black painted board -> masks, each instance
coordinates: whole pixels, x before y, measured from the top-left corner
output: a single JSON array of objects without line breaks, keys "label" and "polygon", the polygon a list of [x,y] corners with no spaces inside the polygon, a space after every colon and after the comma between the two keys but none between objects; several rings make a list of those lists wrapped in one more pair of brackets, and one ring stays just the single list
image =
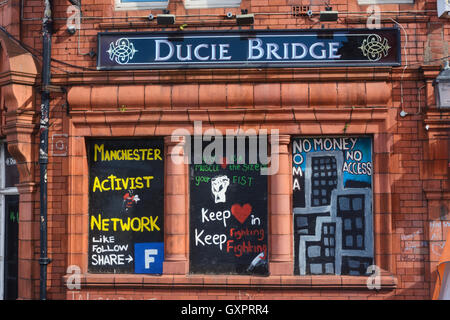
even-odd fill
[{"label": "black painted board", "polygon": [[4,300],[13,300],[17,299],[18,293],[18,244],[19,222],[19,195],[5,195],[5,250],[4,277]]},{"label": "black painted board", "polygon": [[87,145],[89,169],[89,240],[88,271],[94,273],[162,273],[164,230],[164,150],[163,139],[115,139],[111,140],[95,139],[89,140]]},{"label": "black painted board", "polygon": [[[246,142],[245,163],[238,164],[236,139],[234,157],[226,158],[226,143],[223,148],[222,160],[216,160],[216,153],[212,152],[214,158],[207,160],[204,156],[201,164],[190,163],[190,272],[196,274],[245,274],[268,275],[268,229],[267,206],[267,176],[259,174],[263,166],[259,163],[250,164],[248,140]],[[204,141],[202,151],[211,142]],[[208,164],[212,160],[217,163]]]},{"label": "black painted board", "polygon": [[372,202],[372,137],[336,136],[320,136],[318,137],[300,137],[292,139],[294,242],[294,274],[302,275],[313,274],[366,275],[373,260],[373,225]]}]

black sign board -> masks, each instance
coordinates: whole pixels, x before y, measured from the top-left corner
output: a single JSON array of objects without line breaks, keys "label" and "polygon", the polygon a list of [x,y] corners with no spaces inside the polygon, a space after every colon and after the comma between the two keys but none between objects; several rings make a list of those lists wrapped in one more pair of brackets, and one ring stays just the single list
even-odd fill
[{"label": "black sign board", "polygon": [[400,33],[397,28],[386,28],[382,29],[356,29],[284,30],[251,30],[201,31],[153,32],[118,33],[98,33],[98,53],[97,68],[103,70],[126,69],[167,69],[190,68],[254,68],[299,67],[374,66],[399,66],[401,62]]},{"label": "black sign board", "polygon": [[190,163],[190,272],[206,274],[249,274],[268,275],[268,243],[267,196],[267,176],[259,174],[264,166],[258,161],[250,161],[248,154],[258,152],[253,148],[249,148],[248,138],[243,140],[246,146],[244,154],[239,154],[236,148],[239,142],[234,136],[234,152],[227,154],[225,148],[219,157],[219,152],[211,152],[211,157],[204,152],[215,142],[202,142],[202,150],[193,150],[196,159],[201,152],[201,163]]},{"label": "black sign board", "polygon": [[95,139],[88,142],[89,178],[89,249],[88,266],[89,272],[98,273],[144,273],[161,274],[164,255],[164,204],[164,147],[162,139],[145,139],[107,140]]}]

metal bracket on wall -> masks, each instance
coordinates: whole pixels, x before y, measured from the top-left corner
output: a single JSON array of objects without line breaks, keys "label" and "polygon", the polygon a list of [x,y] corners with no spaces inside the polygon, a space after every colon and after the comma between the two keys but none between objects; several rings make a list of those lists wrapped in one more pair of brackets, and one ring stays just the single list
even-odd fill
[{"label": "metal bracket on wall", "polygon": [[52,85],[44,85],[43,87],[42,85],[41,91],[55,92],[60,93],[65,93],[67,92],[65,88],[60,86]]},{"label": "metal bracket on wall", "polygon": [[52,259],[47,257],[48,258],[39,258],[39,264],[42,265],[47,265],[51,263],[52,261]]}]

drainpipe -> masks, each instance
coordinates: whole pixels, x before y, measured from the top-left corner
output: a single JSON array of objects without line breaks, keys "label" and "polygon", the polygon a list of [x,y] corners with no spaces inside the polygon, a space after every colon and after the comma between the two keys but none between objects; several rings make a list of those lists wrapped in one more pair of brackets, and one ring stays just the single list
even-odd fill
[{"label": "drainpipe", "polygon": [[48,87],[50,83],[51,42],[52,26],[52,17],[51,0],[44,0],[44,16],[42,22],[43,50],[42,76],[41,103],[40,136],[39,155],[40,177],[40,256],[39,260],[40,268],[40,300],[46,300],[47,280],[47,266],[51,261],[47,255],[47,175],[48,153],[48,139],[49,115],[50,93]]}]

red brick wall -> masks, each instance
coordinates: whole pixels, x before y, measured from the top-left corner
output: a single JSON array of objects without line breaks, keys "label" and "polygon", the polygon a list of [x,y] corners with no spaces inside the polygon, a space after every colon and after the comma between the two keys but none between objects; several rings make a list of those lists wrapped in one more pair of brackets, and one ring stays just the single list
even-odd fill
[{"label": "red brick wall", "polygon": [[[80,292],[67,290],[63,279],[67,267],[73,260],[73,252],[86,252],[86,243],[75,241],[87,233],[85,218],[86,205],[77,202],[87,199],[82,194],[82,177],[88,171],[85,164],[76,165],[68,159],[75,156],[83,157],[82,143],[69,143],[68,157],[55,157],[50,151],[48,182],[49,252],[52,262],[49,266],[48,299],[113,299],[117,298],[134,299],[148,298],[167,299],[181,298],[216,299],[293,299],[429,299],[434,287],[435,269],[447,232],[450,219],[448,194],[449,190],[448,141],[436,124],[426,131],[425,123],[441,116],[435,113],[430,84],[433,77],[426,75],[422,66],[442,65],[442,58],[449,55],[450,27],[448,20],[438,19],[434,1],[415,1],[414,5],[381,5],[383,27],[395,26],[389,17],[399,22],[407,32],[408,43],[402,29],[402,67],[387,70],[382,80],[392,89],[392,94],[384,104],[386,111],[383,125],[370,128],[370,123],[355,123],[351,133],[363,134],[367,133],[382,134],[375,145],[374,165],[380,186],[374,188],[374,208],[375,226],[390,226],[389,234],[379,228],[376,247],[393,247],[387,252],[378,252],[383,265],[387,265],[398,281],[396,289],[376,292],[365,289],[351,290],[336,289],[329,286],[288,289],[282,286],[272,289],[256,290],[248,282],[238,289],[213,289],[206,286],[159,289],[156,285],[134,289],[113,285],[103,287],[94,281]],[[96,50],[96,34],[102,31],[157,31],[154,24],[149,25],[145,18],[151,12],[156,15],[162,10],[114,11],[113,0],[82,0],[83,17],[123,17],[119,19],[83,19],[81,30],[71,36],[66,31],[66,22],[68,1],[54,0],[54,32],[52,44],[52,59],[60,60],[52,63],[53,83],[71,88],[80,85],[95,87],[105,85],[124,87],[125,81],[147,91],[144,79],[139,83],[134,80],[139,73],[120,73],[116,79],[95,75],[96,60],[87,54],[91,49]],[[195,101],[200,108],[208,103],[210,97],[204,97],[201,84],[210,82],[218,88],[207,88],[216,92],[223,90],[223,82],[229,82],[226,90],[220,94],[227,108],[238,106],[259,108],[257,91],[269,95],[262,103],[271,108],[289,107],[286,98],[285,74],[274,72],[258,76],[245,74],[262,84],[255,85],[218,72],[208,80],[202,73],[196,75],[152,72],[144,75],[153,84],[162,82],[157,102],[171,110],[184,107],[187,99]],[[25,1],[23,13],[24,20],[20,20],[19,0],[0,7],[0,23],[38,55],[42,49],[41,20],[43,13],[43,1]],[[97,125],[74,128],[64,106],[66,99],[64,94],[54,93],[51,108],[50,147],[53,134],[68,134],[67,141],[83,141],[83,136],[96,135],[109,136],[118,127],[105,125],[104,115],[90,116],[91,125],[97,120]],[[256,15],[254,29],[283,29],[320,28],[322,24],[311,22],[308,18],[285,15]],[[331,1],[330,5],[341,13],[338,23],[322,23],[327,28],[365,28],[366,17],[345,12],[365,12],[367,6],[358,6],[355,0]],[[302,0],[242,0],[241,9],[248,9],[249,13],[289,13],[293,5],[300,5]],[[129,104],[137,96],[125,97],[120,96],[109,106],[106,98],[111,99],[112,91],[106,86],[98,98],[91,96],[89,105],[69,105],[79,112],[88,112],[105,103],[104,109],[114,112],[118,111],[117,100],[122,99]],[[285,134],[338,133],[338,125],[330,122],[302,123],[292,125]],[[240,8],[185,10],[180,0],[170,2],[168,9],[175,15],[239,13]],[[35,199],[34,226],[28,231],[22,230],[21,237],[34,239],[33,253],[37,261],[39,254],[39,187]],[[203,26],[200,18],[188,21],[178,17],[177,22],[188,24],[187,30],[227,30],[233,28],[223,23],[209,23]],[[319,69],[310,72],[328,75],[326,82],[339,94],[339,86],[343,81],[339,71],[333,81],[331,70]],[[304,103],[306,108],[319,108],[336,100],[335,96],[325,97],[324,103],[315,95],[310,95],[310,99]],[[32,290],[36,299],[39,292],[39,273],[37,263],[30,268],[23,269],[22,273],[32,273],[34,287],[23,290]],[[306,86],[309,93],[315,88],[300,76],[290,82],[295,92]],[[370,83],[374,78],[372,73],[361,71],[353,83]],[[155,102],[144,101],[145,109],[151,108]],[[174,126],[167,125],[165,134],[169,135]],[[311,82],[321,83],[321,78],[313,76]],[[402,109],[409,114],[403,118],[398,115]],[[39,178],[39,167],[35,166],[35,178]],[[210,103],[212,110],[218,102],[213,99]],[[34,104],[39,109],[39,93]],[[71,99],[85,101],[82,95]],[[376,93],[368,90],[367,97]],[[337,118],[345,123],[346,118]]]}]

